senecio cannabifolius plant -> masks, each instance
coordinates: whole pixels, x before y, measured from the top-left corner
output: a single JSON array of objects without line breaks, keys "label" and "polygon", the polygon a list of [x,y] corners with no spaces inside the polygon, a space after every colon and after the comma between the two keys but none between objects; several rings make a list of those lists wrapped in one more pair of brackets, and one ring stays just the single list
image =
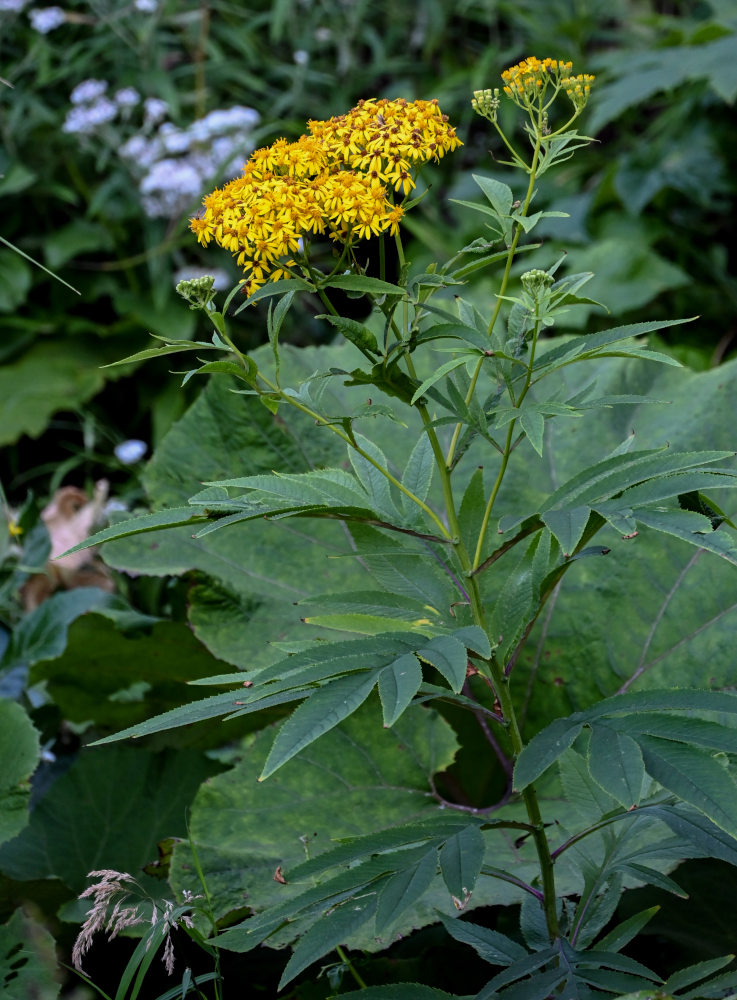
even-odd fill
[{"label": "senecio cannabifolius plant", "polygon": [[[662,870],[676,859],[707,853],[737,860],[737,787],[728,754],[737,752],[737,696],[728,692],[671,690],[619,694],[549,725],[525,744],[518,719],[525,686],[516,684],[515,666],[535,622],[561,579],[583,559],[609,552],[593,540],[605,525],[629,535],[640,525],[674,535],[737,563],[731,523],[702,491],[734,486],[735,473],[719,465],[731,452],[632,451],[630,440],[560,486],[537,510],[497,515],[509,465],[546,452],[545,424],[598,406],[641,402],[641,397],[568,397],[562,378],[554,394],[538,389],[569,366],[614,357],[674,363],[634,339],[668,323],[643,323],[559,339],[550,336],[561,312],[581,303],[589,273],[556,277],[558,266],[524,271],[515,295],[509,294],[513,265],[545,211],[531,212],[539,178],[589,141],[572,127],[588,102],[593,76],[573,73],[571,63],[530,57],[502,73],[503,88],[475,92],[472,107],[495,129],[511,165],[527,177],[520,197],[497,179],[475,176],[487,203],[473,204],[486,230],[448,262],[414,274],[405,260],[401,222],[415,204],[419,171],[462,145],[436,101],[366,99],[346,114],[308,125],[307,135],[254,151],[239,177],[207,196],[191,227],[202,245],[214,242],[234,255],[245,276],[218,310],[211,277],[180,283],[179,290],[214,326],[212,342],[177,342],[135,356],[213,349],[221,356],[193,371],[229,373],[239,382],[247,404],[261,403],[288,425],[290,411],[299,411],[346,446],[346,462],[297,474],[272,473],[210,484],[186,506],[112,525],[89,544],[157,528],[191,523],[200,534],[259,517],[340,519],[354,534],[356,554],[368,563],[379,552],[385,568],[372,594],[342,594],[333,624],[345,634],[339,641],[310,642],[243,681],[243,672],[217,680],[238,688],[113,736],[144,735],[183,722],[298,702],[275,736],[262,781],[354,712],[377,689],[386,728],[418,703],[451,702],[481,718],[491,749],[507,766],[509,785],[502,801],[523,804],[522,818],[507,818],[499,803],[484,810],[451,805],[431,821],[377,831],[340,844],[277,879],[305,889],[273,907],[228,930],[215,943],[242,951],[266,941],[289,921],[309,916],[313,928],[299,939],[280,986],[365,926],[389,943],[396,920],[442,878],[458,919],[442,918],[449,932],[498,968],[478,998],[586,997],[657,988],[681,996],[720,996],[735,983],[725,958],[680,972],[668,982],[621,952],[655,912],[651,909],[611,927],[617,902],[626,884],[671,884]],[[294,386],[283,385],[278,334],[296,295],[318,295],[328,321],[364,359],[350,372],[331,367]],[[568,751],[577,754],[583,786],[612,807],[573,834],[542,818],[538,786],[549,768]],[[500,879],[519,888],[523,936],[513,939],[466,920],[479,879]],[[239,310],[267,298],[271,362],[259,365],[234,344],[225,315],[236,294],[247,295]],[[389,463],[377,444],[355,427],[360,415],[390,413],[385,404],[365,401],[378,390],[388,402],[407,447],[403,467]],[[495,863],[495,839],[506,832],[534,844],[538,873],[527,882]],[[486,315],[459,294],[472,273],[497,265],[501,278]],[[340,316],[330,298],[334,289],[367,296],[375,311],[368,325]],[[321,408],[321,388],[328,379],[340,379],[363,404],[338,415]],[[511,100],[523,115],[527,146],[506,135],[497,118],[501,100]],[[380,241],[381,278],[367,276],[360,251],[368,238]],[[312,246],[327,239],[334,245],[334,267],[327,273],[313,263]],[[384,280],[384,243],[394,241],[401,269],[397,283]],[[374,997],[422,997],[422,987],[401,985],[368,991]],[[463,477],[464,456],[482,454],[486,473]],[[556,881],[563,857],[568,867],[567,888]],[[656,855],[667,830],[668,854]]]}]

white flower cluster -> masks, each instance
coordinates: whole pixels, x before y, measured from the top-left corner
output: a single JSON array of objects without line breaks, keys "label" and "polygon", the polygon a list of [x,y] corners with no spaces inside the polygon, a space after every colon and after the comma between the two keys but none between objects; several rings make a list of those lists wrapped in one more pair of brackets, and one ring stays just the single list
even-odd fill
[{"label": "white flower cluster", "polygon": [[[254,146],[250,133],[261,118],[255,110],[240,106],[215,110],[183,129],[166,120],[169,109],[168,104],[159,98],[147,98],[142,103],[143,123],[141,128],[121,143],[122,135],[112,144],[137,181],[144,210],[149,217],[170,217],[190,209],[194,201],[214,182],[237,175]],[[62,128],[66,133],[103,138],[103,127],[110,124],[125,125],[142,98],[133,86],[118,90],[111,99],[107,96],[108,84],[100,80],[88,79],[76,86],[70,96],[71,106]]]},{"label": "white flower cluster", "polygon": [[32,27],[38,32],[42,34],[46,34],[54,30],[66,22],[66,15],[63,9],[57,6],[31,9],[28,14]]},{"label": "white flower cluster", "polygon": [[212,181],[235,176],[254,147],[250,134],[259,120],[259,114],[251,108],[236,106],[228,109],[217,110],[181,129],[169,122],[163,122],[154,135],[136,134],[120,147],[120,154],[134,172],[141,174],[139,185],[144,210],[149,217],[168,217],[187,210]]}]

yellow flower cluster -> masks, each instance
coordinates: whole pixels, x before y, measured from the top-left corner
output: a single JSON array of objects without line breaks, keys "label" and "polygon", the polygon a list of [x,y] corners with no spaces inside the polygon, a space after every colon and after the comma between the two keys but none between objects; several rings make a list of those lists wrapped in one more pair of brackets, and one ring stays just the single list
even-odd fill
[{"label": "yellow flower cluster", "polygon": [[191,220],[190,227],[204,246],[212,240],[235,255],[245,274],[244,288],[248,295],[267,281],[285,277],[304,236],[326,233],[343,243],[385,232],[395,233],[403,213],[402,205],[393,203],[387,191],[387,184],[406,194],[414,187],[413,168],[462,145],[435,101],[365,100],[346,115],[309,123],[310,133],[291,143],[282,138],[252,154],[239,177],[204,198],[204,214]]},{"label": "yellow flower cluster", "polygon": [[572,63],[548,58],[541,60],[534,57],[528,57],[502,73],[505,93],[523,106],[527,106],[529,102],[543,93],[549,83],[558,85],[563,75],[569,74],[572,68]]},{"label": "yellow flower cluster", "polygon": [[574,105],[576,109],[581,108],[587,103],[591,90],[591,85],[595,78],[592,74],[580,74],[578,75],[561,79],[560,84]]},{"label": "yellow flower cluster", "polygon": [[437,100],[409,102],[405,100],[370,99],[362,101],[348,113],[323,122],[311,121],[309,125],[311,133],[322,141],[328,154],[349,167],[367,173],[374,184],[389,184],[406,195],[414,187],[413,168],[432,159],[436,160],[463,144],[447,121],[448,117],[440,112]]}]

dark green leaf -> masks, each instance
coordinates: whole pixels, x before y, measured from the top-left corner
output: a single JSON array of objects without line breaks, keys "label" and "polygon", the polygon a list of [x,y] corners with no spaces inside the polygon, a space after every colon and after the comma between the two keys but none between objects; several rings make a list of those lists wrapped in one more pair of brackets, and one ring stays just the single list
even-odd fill
[{"label": "dark green leaf", "polygon": [[525,949],[516,942],[500,933],[472,923],[466,920],[449,918],[441,914],[440,919],[447,931],[455,940],[469,945],[474,948],[480,957],[491,964],[506,966],[526,957]]},{"label": "dark green leaf", "polygon": [[377,908],[377,897],[375,892],[371,892],[349,902],[320,917],[314,924],[299,940],[279,982],[278,989],[282,989],[307,967],[342,943],[373,916]]},{"label": "dark green leaf", "polygon": [[445,678],[453,691],[460,692],[465,681],[468,663],[468,656],[465,645],[451,636],[437,636],[428,644],[417,650],[417,655],[434,666]]},{"label": "dark green leaf", "polygon": [[384,725],[390,728],[408,707],[420,686],[422,682],[422,671],[419,663],[415,655],[410,652],[401,656],[391,664],[383,669],[380,674],[378,687],[382,706]]},{"label": "dark green leaf", "polygon": [[571,746],[583,727],[583,722],[569,719],[557,719],[538,734],[524,747],[517,760],[514,773],[514,786],[519,791],[525,788],[546,770]]},{"label": "dark green leaf", "polygon": [[39,735],[21,705],[3,698],[0,702],[0,844],[17,835],[28,823],[28,809],[31,789],[30,779],[40,759]]},{"label": "dark green leaf", "polygon": [[441,849],[439,855],[441,874],[450,894],[463,904],[473,892],[482,866],[485,850],[484,839],[480,829],[475,826],[468,826],[449,838]]},{"label": "dark green leaf", "polygon": [[333,275],[326,281],[320,283],[322,287],[333,287],[377,296],[386,295],[404,295],[406,291],[402,287],[382,280],[364,275],[350,274]]},{"label": "dark green leaf", "polygon": [[597,942],[597,949],[612,952],[618,952],[634,939],[652,918],[656,915],[660,908],[659,906],[653,906],[626,919],[616,926]]},{"label": "dark green leaf", "polygon": [[320,689],[295,710],[282,726],[278,733],[262,772],[260,780],[267,778],[291,758],[353,713],[367,698],[376,682],[376,675],[372,672],[368,676],[363,672],[332,680],[326,687]]},{"label": "dark green leaf", "polygon": [[373,332],[366,326],[354,320],[329,314],[324,314],[316,317],[316,319],[323,319],[329,322],[350,342],[361,350],[376,354],[380,353],[379,345]]},{"label": "dark green leaf", "polygon": [[664,992],[674,994],[682,991],[692,985],[711,976],[734,960],[735,955],[727,955],[700,962],[679,970],[668,978],[662,988]]},{"label": "dark green leaf", "polygon": [[589,767],[593,778],[624,807],[628,808],[639,804],[645,772],[642,754],[638,745],[631,737],[607,725],[599,724],[592,727],[588,758]]},{"label": "dark green leaf", "polygon": [[737,786],[728,771],[707,752],[684,744],[649,736],[638,737],[647,772],[666,788],[702,812],[717,825],[733,836],[737,833]]},{"label": "dark green leaf", "polygon": [[377,935],[382,935],[409,907],[413,906],[427,891],[437,872],[438,854],[436,849],[432,849],[423,855],[414,865],[398,872],[385,881],[379,893],[375,927]]},{"label": "dark green leaf", "polygon": [[557,540],[565,557],[571,556],[581,538],[588,522],[591,511],[586,505],[570,508],[548,510],[541,515],[541,519],[546,525]]}]

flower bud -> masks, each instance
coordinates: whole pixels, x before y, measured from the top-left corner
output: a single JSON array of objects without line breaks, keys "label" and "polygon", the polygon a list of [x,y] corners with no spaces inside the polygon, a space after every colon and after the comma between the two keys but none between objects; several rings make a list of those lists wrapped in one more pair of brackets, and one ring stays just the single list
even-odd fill
[{"label": "flower bud", "polygon": [[214,285],[216,278],[212,275],[203,275],[203,276],[187,280],[181,280],[176,286],[176,290],[189,304],[191,309],[206,309],[214,297],[215,293]]}]

